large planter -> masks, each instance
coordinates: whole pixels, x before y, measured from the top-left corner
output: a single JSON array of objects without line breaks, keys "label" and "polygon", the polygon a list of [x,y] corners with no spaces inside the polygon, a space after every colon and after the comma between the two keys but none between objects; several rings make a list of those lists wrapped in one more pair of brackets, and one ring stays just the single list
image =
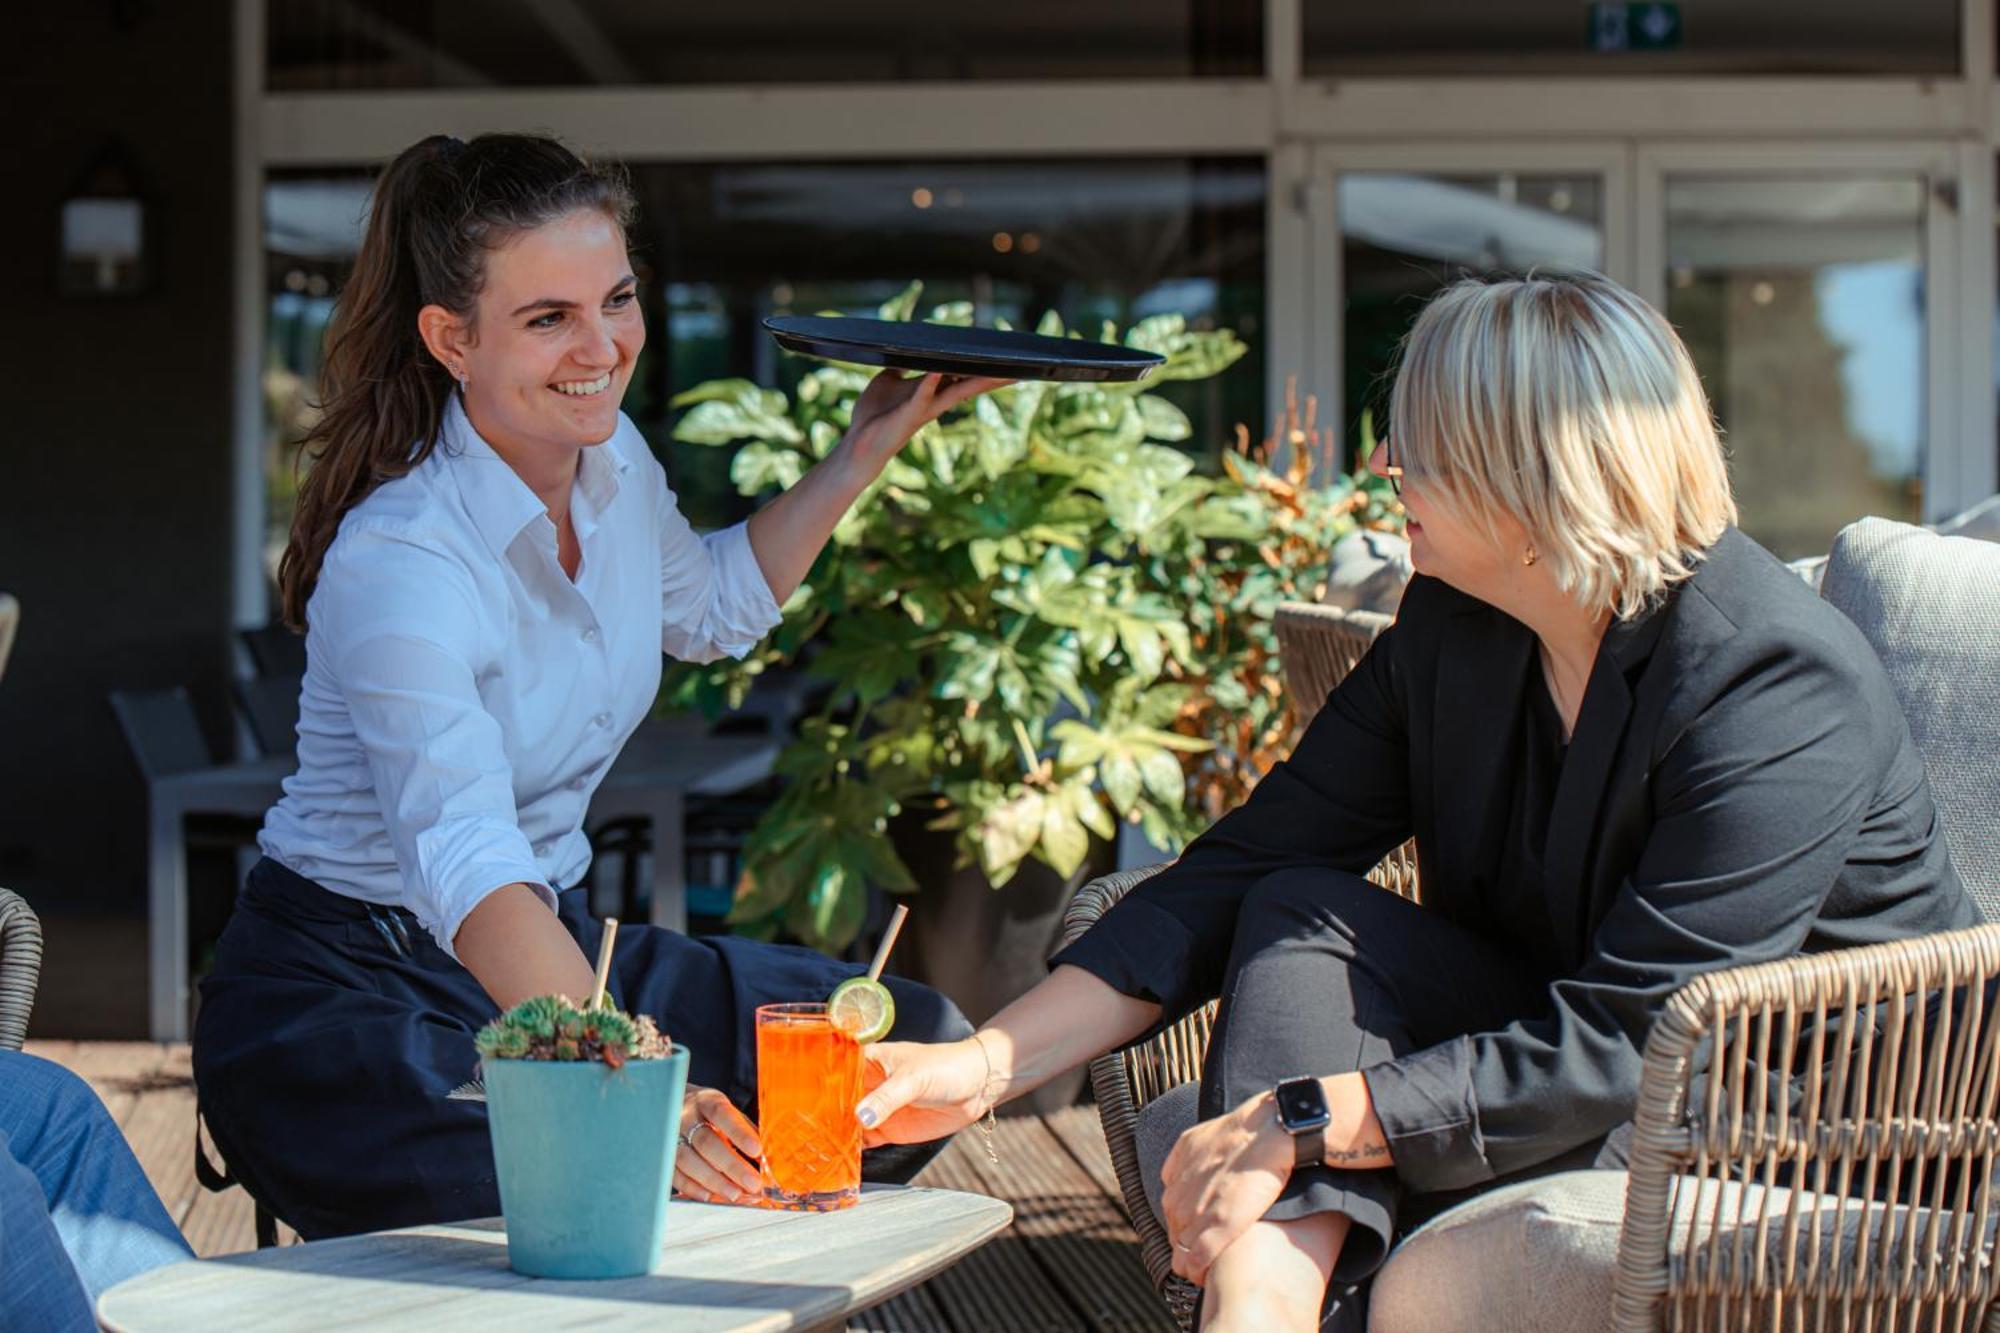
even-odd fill
[{"label": "large planter", "polygon": [[[890,838],[920,887],[893,959],[894,970],[944,993],[977,1026],[1049,975],[1047,960],[1059,940],[1063,912],[1081,885],[1111,870],[1113,846],[1096,838],[1083,866],[1066,879],[1038,860],[1026,861],[1008,883],[996,890],[978,865],[955,869],[954,833],[924,828],[932,813],[909,811],[891,821]],[[1076,1103],[1087,1071],[1080,1067],[1001,1107],[1001,1114],[1045,1113]]]},{"label": "large planter", "polygon": [[650,1273],[661,1255],[689,1055],[677,1044],[665,1060],[632,1060],[616,1070],[596,1061],[485,1060],[483,1069],[499,1192],[506,1226],[510,1267],[527,1276],[571,1279],[630,1277]]}]

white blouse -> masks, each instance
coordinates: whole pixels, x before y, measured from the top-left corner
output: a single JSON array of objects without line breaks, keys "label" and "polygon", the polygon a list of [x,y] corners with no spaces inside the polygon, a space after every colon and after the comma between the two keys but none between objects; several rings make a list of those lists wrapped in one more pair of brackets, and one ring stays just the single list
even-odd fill
[{"label": "white blouse", "polygon": [[463,919],[488,892],[518,881],[535,886],[553,907],[552,887],[576,884],[591,861],[583,824],[589,799],[622,746],[655,703],[664,652],[691,662],[745,654],[778,622],[780,614],[742,524],[701,538],[690,529],[641,433],[622,414],[612,439],[583,452],[570,510],[583,558],[573,583],[557,563],[557,532],[540,499],[474,430],[454,395],[438,445],[418,468],[374,491],[344,516],[310,600],[296,772],[266,819],[259,840],[265,854],[335,893],[410,909],[447,951]]}]

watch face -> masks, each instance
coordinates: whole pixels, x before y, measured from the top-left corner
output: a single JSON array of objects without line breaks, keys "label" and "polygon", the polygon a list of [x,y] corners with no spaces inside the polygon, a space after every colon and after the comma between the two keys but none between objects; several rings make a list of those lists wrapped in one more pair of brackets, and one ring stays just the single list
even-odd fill
[{"label": "watch face", "polygon": [[1280,1083],[1275,1090],[1278,1119],[1288,1131],[1296,1132],[1323,1127],[1330,1121],[1330,1114],[1320,1082],[1313,1078],[1299,1078]]}]

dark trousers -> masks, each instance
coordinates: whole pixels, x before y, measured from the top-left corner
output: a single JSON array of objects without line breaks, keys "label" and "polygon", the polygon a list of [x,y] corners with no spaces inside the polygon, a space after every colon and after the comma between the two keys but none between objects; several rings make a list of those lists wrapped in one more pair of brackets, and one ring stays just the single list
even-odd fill
[{"label": "dark trousers", "polygon": [[[477,1074],[473,1036],[497,1011],[479,983],[401,909],[372,906],[328,891],[267,858],[253,869],[217,948],[214,967],[203,983],[192,1054],[201,1111],[229,1168],[253,1195],[307,1239],[498,1214],[499,1204],[484,1103],[449,1099],[450,1091]],[[821,999],[861,968],[809,950],[728,937],[696,938],[636,923],[620,928],[607,990],[622,1009],[653,1016],[664,1032],[690,1049],[690,1083],[717,1088],[755,1119],[754,1008],[760,1004]],[[889,976],[897,1012],[894,1040],[939,1041],[965,1037],[972,1028],[949,1001],[927,987]],[[943,1144],[880,1148],[864,1155],[863,1178],[898,1183],[911,1178]],[[588,958],[596,958],[602,926],[588,915],[581,889],[559,894],[559,916]]]},{"label": "dark trousers", "polygon": [[[1358,877],[1320,868],[1276,872],[1258,883],[1242,902],[1200,1091],[1200,1117],[1211,1119],[1289,1077],[1355,1072],[1460,1035],[1503,1026],[1545,1008],[1548,979],[1501,946]],[[1475,1192],[1406,1196],[1393,1170],[1358,1171],[1319,1167],[1296,1171],[1266,1218],[1283,1221],[1331,1210],[1353,1219],[1329,1295],[1328,1327],[1359,1328],[1365,1315],[1365,1281],[1380,1266],[1397,1234]],[[1588,1164],[1597,1150],[1594,1144],[1532,1173]]]}]

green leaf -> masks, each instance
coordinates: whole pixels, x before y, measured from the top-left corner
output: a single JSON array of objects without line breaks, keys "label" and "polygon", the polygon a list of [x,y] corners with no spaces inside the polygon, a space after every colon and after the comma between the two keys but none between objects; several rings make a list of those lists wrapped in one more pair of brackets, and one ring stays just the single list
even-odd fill
[{"label": "green leaf", "polygon": [[1146,435],[1152,439],[1172,442],[1184,440],[1192,435],[1192,425],[1185,413],[1167,399],[1147,393],[1137,400],[1138,410],[1143,421]]},{"label": "green leaf", "polygon": [[940,588],[928,586],[919,586],[908,589],[900,595],[899,602],[904,612],[916,626],[927,629],[934,629],[943,624],[947,617],[949,608],[946,593]]},{"label": "green leaf", "polygon": [[824,951],[837,952],[853,941],[865,920],[866,908],[865,885],[840,862],[829,862],[820,867],[805,895],[796,900],[787,917],[787,926],[804,941]]},{"label": "green leaf", "polygon": [[1100,780],[1115,810],[1122,815],[1129,814],[1138,800],[1141,783],[1140,771],[1130,753],[1122,750],[1109,753],[1099,765]]},{"label": "green leaf", "polygon": [[1164,650],[1160,634],[1151,622],[1122,614],[1117,621],[1118,636],[1134,675],[1143,682],[1149,682],[1158,677],[1164,665]]},{"label": "green leaf", "polygon": [[1163,748],[1143,750],[1139,759],[1139,768],[1147,791],[1163,805],[1177,806],[1183,801],[1185,793],[1185,779],[1182,767],[1171,751]]},{"label": "green leaf", "polygon": [[744,445],[731,462],[730,477],[741,494],[754,496],[771,489],[786,490],[799,482],[806,469],[806,460],[796,452],[788,449],[776,449],[759,441]]},{"label": "green leaf", "polygon": [[878,308],[878,317],[884,320],[909,321],[913,319],[923,288],[922,281],[913,281],[896,296]]},{"label": "green leaf", "polygon": [[1033,848],[1041,833],[1045,802],[1042,793],[1027,789],[1012,800],[988,813],[976,830],[982,867],[990,878],[1003,869],[1010,872]]},{"label": "green leaf", "polygon": [[1111,840],[1116,838],[1116,824],[1098,794],[1087,786],[1072,787],[1072,808],[1081,822],[1101,838]]},{"label": "green leaf", "polygon": [[1056,723],[1050,730],[1051,737],[1060,746],[1057,761],[1058,765],[1067,769],[1081,769],[1095,763],[1106,751],[1107,743],[1101,733],[1082,722],[1070,718]]},{"label": "green leaf", "polygon": [[1074,873],[1082,864],[1089,851],[1089,833],[1078,820],[1065,790],[1054,799],[1047,799],[1043,803],[1040,837],[1042,853],[1052,868],[1065,878]]},{"label": "green leaf", "polygon": [[677,441],[707,445],[724,445],[747,439],[798,445],[804,438],[802,432],[785,416],[783,395],[774,393],[776,406],[745,401],[705,401],[696,404],[675,426],[672,437]]}]

